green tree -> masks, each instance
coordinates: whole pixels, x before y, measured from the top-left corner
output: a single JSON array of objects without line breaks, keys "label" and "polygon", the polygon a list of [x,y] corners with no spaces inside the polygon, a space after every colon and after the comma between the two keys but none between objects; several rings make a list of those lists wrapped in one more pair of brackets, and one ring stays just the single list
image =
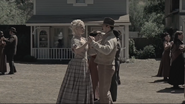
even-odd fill
[{"label": "green tree", "polygon": [[164,25],[162,21],[164,17],[164,15],[162,14],[156,14],[155,12],[151,14],[150,15],[148,21],[147,20],[141,28],[140,34],[142,34],[142,37],[149,38],[153,38],[157,35],[158,35],[162,33],[164,29]]},{"label": "green tree", "polygon": [[145,13],[147,20],[146,22],[145,20],[145,24],[141,27],[141,30],[140,35],[141,33],[143,37],[150,38],[154,40],[156,41],[152,44],[155,48],[155,52],[157,57],[161,57],[163,50],[163,45],[161,39],[161,33],[163,33],[164,29],[165,25],[164,27],[165,21],[164,14],[165,4],[165,0],[146,0],[146,5],[144,9],[144,13]]},{"label": "green tree", "polygon": [[146,6],[144,8],[144,12],[146,20],[144,23],[144,24],[141,28],[140,34],[142,34],[142,36],[148,38],[152,38],[156,36],[157,35],[158,35],[163,32],[164,28],[165,21],[164,16],[165,0],[146,0]]},{"label": "green tree", "polygon": [[19,9],[23,11],[26,17],[26,21],[27,20],[33,15],[33,0],[15,0],[15,2],[17,5]]},{"label": "green tree", "polygon": [[15,2],[11,2],[4,0],[0,0],[0,25],[11,25],[15,24],[18,25],[25,24],[26,20],[26,16],[23,11],[18,8]]},{"label": "green tree", "polygon": [[130,20],[132,25],[130,26],[132,31],[139,31],[140,36],[147,38],[149,38],[156,41],[152,44],[154,46],[156,55],[158,57],[160,57],[163,50],[163,47],[161,39],[161,34],[164,30],[164,25],[165,23],[164,18],[165,0],[130,0]]},{"label": "green tree", "polygon": [[129,11],[131,26],[130,27],[130,31],[140,31],[141,30],[141,26],[144,24],[145,20],[144,12],[145,2],[144,1],[146,0],[130,0],[129,3],[130,3],[129,6]]},{"label": "green tree", "polygon": [[154,12],[158,14],[159,13],[164,13],[165,5],[165,0],[146,0],[146,5],[144,9],[145,14],[150,14]]}]

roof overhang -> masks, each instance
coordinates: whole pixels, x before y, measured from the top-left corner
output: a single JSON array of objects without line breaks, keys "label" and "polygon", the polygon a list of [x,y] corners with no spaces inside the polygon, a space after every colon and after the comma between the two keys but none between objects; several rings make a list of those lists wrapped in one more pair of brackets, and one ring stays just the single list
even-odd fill
[{"label": "roof overhang", "polygon": [[127,25],[131,25],[129,17],[129,15],[63,15],[65,16],[60,15],[56,16],[57,15],[33,15],[26,23],[27,26],[70,26],[70,24],[73,20],[78,19],[82,19],[80,20],[84,21],[85,25],[89,26],[92,25],[94,26],[99,25],[102,23],[104,18],[106,17],[110,17],[114,19],[115,21],[115,26]]}]

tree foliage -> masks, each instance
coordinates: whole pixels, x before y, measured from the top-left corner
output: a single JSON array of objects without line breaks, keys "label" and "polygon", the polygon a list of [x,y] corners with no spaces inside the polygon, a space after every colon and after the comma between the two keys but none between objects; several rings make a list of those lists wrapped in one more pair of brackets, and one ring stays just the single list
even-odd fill
[{"label": "tree foliage", "polygon": [[147,20],[141,28],[140,35],[141,33],[143,37],[148,38],[153,38],[157,35],[158,35],[163,32],[164,28],[164,25],[162,21],[164,17],[164,15],[160,14],[156,14],[155,12],[151,14],[150,15],[148,21]]},{"label": "tree foliage", "polygon": [[25,24],[26,21],[31,17],[33,10],[33,5],[31,1],[29,0],[0,0],[0,25],[20,25]]},{"label": "tree foliage", "polygon": [[144,9],[145,14],[150,14],[154,12],[157,14],[164,13],[165,5],[165,0],[147,0],[146,3],[146,5]]},{"label": "tree foliage", "polygon": [[2,0],[0,2],[0,13],[1,11],[0,16],[0,25],[11,24],[24,24],[25,22],[25,17],[22,11],[17,8],[16,4],[12,2],[9,2]]},{"label": "tree foliage", "polygon": [[15,4],[16,3],[18,8],[23,11],[26,17],[26,21],[27,20],[32,16],[33,12],[33,0],[15,0]]},{"label": "tree foliage", "polygon": [[[164,27],[162,26],[158,26],[162,24],[163,25],[165,21],[164,20],[164,16],[165,0],[130,0],[129,11],[131,24],[130,29],[132,31],[137,31],[141,32],[146,26],[146,25],[150,25],[155,26],[155,25],[160,28],[160,27]],[[148,22],[150,23],[147,23]]]},{"label": "tree foliage", "polygon": [[144,15],[144,11],[145,3],[144,4],[143,0],[130,0],[129,11],[131,25],[130,28],[131,31],[140,31],[141,27],[144,23],[145,19]]},{"label": "tree foliage", "polygon": [[[132,27],[136,27],[131,31],[139,31],[140,36],[145,38],[149,38],[154,40],[156,41],[152,44],[150,45],[154,46],[156,55],[158,57],[160,57],[162,53],[163,49],[163,47],[161,39],[161,34],[164,30],[165,18],[164,18],[165,0],[130,0],[130,20],[132,24],[131,28]],[[143,3],[145,3],[141,6],[139,6]],[[136,15],[137,17],[134,16]]]}]

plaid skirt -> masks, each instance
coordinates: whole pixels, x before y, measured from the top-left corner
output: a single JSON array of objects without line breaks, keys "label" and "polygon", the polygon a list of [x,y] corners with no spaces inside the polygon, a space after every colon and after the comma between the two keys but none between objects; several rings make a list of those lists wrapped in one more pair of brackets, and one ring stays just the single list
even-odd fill
[{"label": "plaid skirt", "polygon": [[72,59],[69,63],[67,68],[66,73],[63,80],[59,93],[57,101],[57,104],[64,104],[68,103],[75,104],[93,104],[94,102],[94,98],[93,94],[92,83],[89,69],[88,68],[88,64],[86,59]]}]

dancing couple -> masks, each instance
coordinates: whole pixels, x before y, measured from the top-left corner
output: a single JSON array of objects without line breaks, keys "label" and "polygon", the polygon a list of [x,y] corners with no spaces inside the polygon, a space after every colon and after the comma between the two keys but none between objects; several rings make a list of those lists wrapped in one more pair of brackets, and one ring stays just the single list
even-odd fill
[{"label": "dancing couple", "polygon": [[[115,71],[114,67],[115,63],[115,57],[117,49],[117,39],[114,34],[113,32],[114,26],[114,21],[112,18],[106,17],[102,25],[102,29],[105,34],[101,37],[101,41],[99,41],[100,39],[96,39],[95,37],[91,36],[87,39],[81,36],[85,33],[85,26],[84,22],[78,19],[71,22],[71,29],[73,32],[73,37],[71,41],[71,48],[75,55],[73,59],[69,62],[66,73],[63,80],[59,93],[57,101],[57,104],[72,103],[79,104],[83,103],[84,104],[92,104],[94,103],[94,99],[93,88],[95,93],[95,87],[92,86],[91,73],[89,72],[91,72],[88,66],[88,61],[87,54],[90,47],[95,49],[96,50],[94,62],[97,63],[99,86],[99,93],[100,103],[105,103],[109,104],[113,103],[112,98],[110,93],[110,89],[112,80],[112,76],[113,76]],[[97,83],[96,86],[97,88]]]}]

